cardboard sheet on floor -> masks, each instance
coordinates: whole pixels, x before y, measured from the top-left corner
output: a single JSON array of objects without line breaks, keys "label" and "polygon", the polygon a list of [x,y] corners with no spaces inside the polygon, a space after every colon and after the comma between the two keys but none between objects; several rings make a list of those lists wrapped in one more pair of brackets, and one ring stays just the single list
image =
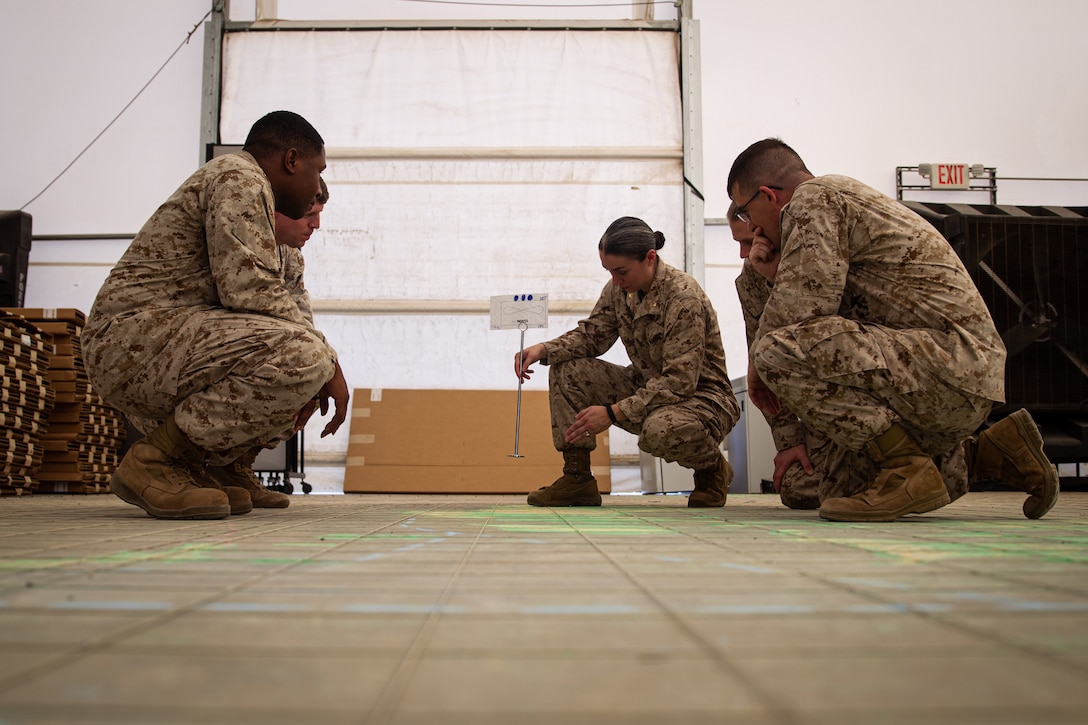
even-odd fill
[{"label": "cardboard sheet on floor", "polygon": [[[353,397],[344,491],[378,493],[525,493],[549,484],[561,475],[562,455],[553,448],[547,391],[523,391],[518,451],[523,457],[513,458],[518,396],[515,391],[373,389],[355,389]],[[597,447],[591,455],[592,468],[602,494],[611,492],[608,431],[597,435]]]}]

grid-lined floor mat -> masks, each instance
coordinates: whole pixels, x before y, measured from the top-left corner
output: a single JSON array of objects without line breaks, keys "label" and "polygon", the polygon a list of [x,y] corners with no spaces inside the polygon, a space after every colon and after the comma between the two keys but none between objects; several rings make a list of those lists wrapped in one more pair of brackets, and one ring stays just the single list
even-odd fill
[{"label": "grid-lined floor mat", "polygon": [[1088,493],[1067,493],[1040,522],[1022,518],[1019,493],[972,493],[943,510],[891,524],[836,524],[783,508],[774,496],[731,496],[725,510],[687,510],[680,496],[611,496],[600,509],[536,509],[519,496],[294,496],[290,508],[207,522],[157,522],[111,496],[0,499],[0,723],[403,723],[444,725],[626,723],[956,723],[1084,723],[1088,717]]}]

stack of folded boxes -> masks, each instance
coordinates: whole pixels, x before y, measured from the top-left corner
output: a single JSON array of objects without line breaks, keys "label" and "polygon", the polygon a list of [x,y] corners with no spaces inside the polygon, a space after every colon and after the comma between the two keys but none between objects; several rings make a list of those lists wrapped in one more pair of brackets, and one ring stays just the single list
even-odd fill
[{"label": "stack of folded boxes", "polygon": [[2,382],[0,395],[0,495],[32,493],[36,486],[35,475],[43,460],[43,437],[54,403],[54,392],[46,377],[50,362],[52,343],[49,337],[22,317],[0,310],[0,375]]},{"label": "stack of folded boxes", "polygon": [[14,309],[21,315],[53,338],[54,352],[47,379],[55,392],[55,400],[46,431],[42,436],[44,455],[41,465],[34,477],[38,483],[37,491],[45,493],[107,493],[109,480],[119,461],[119,453],[125,438],[124,420],[117,411],[105,404],[91,388],[82,359],[80,337],[86,316],[77,309]]}]

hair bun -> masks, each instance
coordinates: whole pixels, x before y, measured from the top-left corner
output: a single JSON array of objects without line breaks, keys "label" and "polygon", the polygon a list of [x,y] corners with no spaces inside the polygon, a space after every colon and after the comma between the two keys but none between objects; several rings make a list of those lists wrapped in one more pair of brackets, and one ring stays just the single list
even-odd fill
[{"label": "hair bun", "polygon": [[656,242],[655,246],[655,250],[659,250],[664,246],[665,242],[665,237],[663,233],[659,231],[655,231],[654,235]]}]

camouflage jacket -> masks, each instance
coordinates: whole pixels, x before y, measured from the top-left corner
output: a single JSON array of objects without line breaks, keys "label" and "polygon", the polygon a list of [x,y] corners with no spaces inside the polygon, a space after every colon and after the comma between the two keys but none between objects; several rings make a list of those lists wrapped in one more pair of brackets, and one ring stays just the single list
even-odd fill
[{"label": "camouflage jacket", "polygon": [[[195,311],[217,308],[272,317],[313,329],[308,297],[301,303],[301,264],[287,264],[291,256],[276,244],[274,232],[274,200],[271,184],[256,160],[247,151],[218,157],[194,172],[148,220],[106,279],[89,314],[83,333],[84,353],[89,368],[108,372],[113,381],[126,381],[187,326],[199,324]],[[286,278],[289,273],[298,278],[290,285]]]},{"label": "camouflage jacket", "polygon": [[1007,353],[984,301],[951,245],[930,224],[898,202],[853,179],[842,176],[822,176],[800,184],[781,214],[781,261],[755,339],[767,332],[820,316],[837,316],[894,329],[918,331],[915,358],[952,387],[995,401],[1004,401],[1004,366]]},{"label": "camouflage jacket", "polygon": [[639,293],[628,294],[610,282],[606,284],[590,316],[579,322],[577,328],[545,344],[549,365],[573,359],[598,357],[612,347],[617,339],[622,340],[639,380],[639,388],[634,395],[617,402],[624,416],[637,424],[655,409],[699,397],[726,413],[734,410],[734,398],[726,367],[725,355],[716,314],[707,296],[692,277],[670,266],[659,258],[651,288],[640,301]]}]

